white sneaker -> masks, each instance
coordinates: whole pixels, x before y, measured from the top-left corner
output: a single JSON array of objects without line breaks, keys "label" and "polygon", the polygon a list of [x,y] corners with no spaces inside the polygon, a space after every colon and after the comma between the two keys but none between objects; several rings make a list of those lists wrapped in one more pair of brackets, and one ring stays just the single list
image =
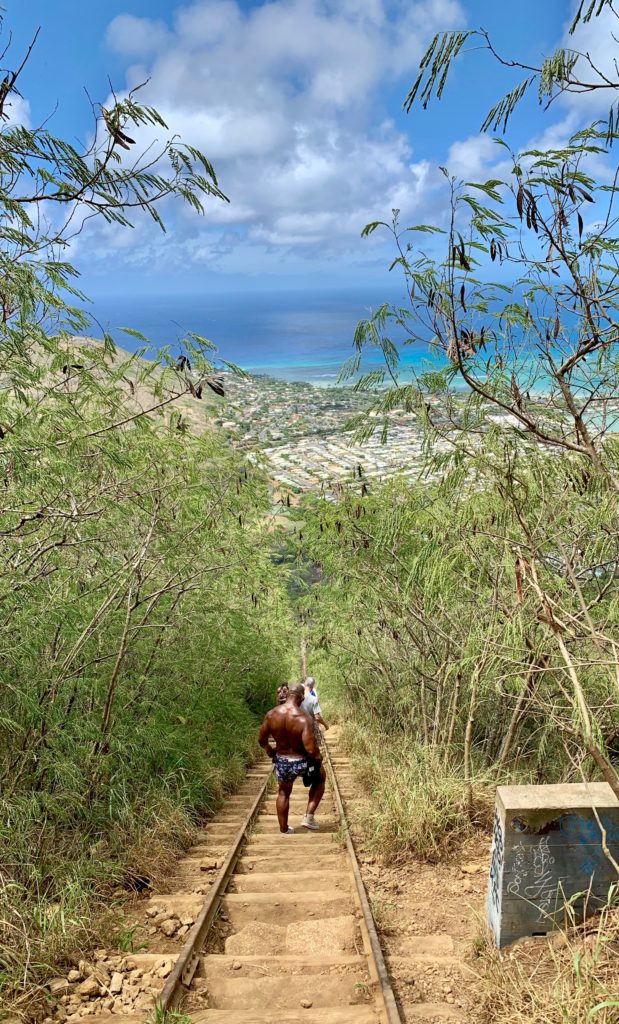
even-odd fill
[{"label": "white sneaker", "polygon": [[293,827],[289,826],[288,827],[285,833],[282,834],[294,834],[295,830]]},{"label": "white sneaker", "polygon": [[301,824],[305,828],[316,831],[320,829],[320,825],[315,821],[313,814],[306,814]]}]

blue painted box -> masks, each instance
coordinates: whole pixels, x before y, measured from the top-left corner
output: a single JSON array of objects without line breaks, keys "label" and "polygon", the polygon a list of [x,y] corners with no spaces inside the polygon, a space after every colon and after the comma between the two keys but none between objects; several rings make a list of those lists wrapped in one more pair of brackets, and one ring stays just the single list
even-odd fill
[{"label": "blue painted box", "polygon": [[580,920],[599,909],[607,900],[611,886],[618,881],[616,870],[602,849],[602,834],[594,813],[594,806],[606,833],[607,846],[615,861],[619,862],[619,801],[607,783],[583,783],[554,785],[497,787],[497,791],[487,908],[487,921],[499,948],[525,936],[542,935],[570,923],[572,917],[565,908],[568,901],[574,918]]}]

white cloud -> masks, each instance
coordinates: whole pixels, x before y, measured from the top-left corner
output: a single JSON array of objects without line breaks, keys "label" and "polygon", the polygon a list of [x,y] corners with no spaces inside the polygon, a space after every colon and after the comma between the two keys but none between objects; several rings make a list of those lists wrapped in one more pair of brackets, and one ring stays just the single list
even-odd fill
[{"label": "white cloud", "polygon": [[[576,72],[581,80],[602,86],[605,77],[615,84],[619,78],[616,61],[619,57],[619,45],[616,40],[619,35],[619,16],[606,6],[598,17],[593,16],[588,23],[580,22],[573,34],[569,35],[569,29],[580,0],[572,0],[570,17],[566,23],[564,34],[561,43],[563,47],[577,51],[582,54],[578,61]],[[587,92],[575,92],[563,94],[562,100],[585,117],[592,117],[599,113],[606,114],[616,98],[616,88],[600,88]]]},{"label": "white cloud", "polygon": [[503,155],[504,151],[499,154],[497,145],[489,135],[479,134],[452,143],[449,148],[446,163],[447,169],[451,175],[464,180],[477,180],[485,175],[490,165],[496,163]]},{"label": "white cloud", "polygon": [[13,126],[20,125],[27,128],[31,128],[31,114],[29,101],[16,93],[12,93],[5,107],[5,113],[8,119],[3,123]]},{"label": "white cloud", "polygon": [[[237,0],[201,0],[175,11],[171,29],[151,20],[121,14],[109,26],[107,41],[119,54],[138,59],[127,70],[127,88],[151,77],[139,98],[159,108],[172,132],[205,152],[215,165],[222,189],[231,197],[231,205],[209,202],[206,221],[197,225],[195,216],[177,214],[171,232],[192,258],[202,259],[215,250],[225,260],[224,249],[250,244],[254,261],[257,247],[280,247],[285,258],[291,247],[304,257],[312,249],[323,252],[359,248],[359,231],[367,220],[384,217],[392,205],[400,208],[405,218],[430,202],[438,177],[426,161],[416,160],[406,137],[380,110],[379,92],[387,82],[399,82],[403,95],[433,32],[463,24],[465,17],[457,0],[271,0],[245,10]],[[211,235],[214,224],[233,230],[223,248]]]},{"label": "white cloud", "polygon": [[135,57],[146,57],[163,48],[166,42],[168,35],[166,27],[162,22],[146,18],[140,18],[127,14],[121,14],[114,18],[108,27],[106,38],[109,46],[122,56]]}]

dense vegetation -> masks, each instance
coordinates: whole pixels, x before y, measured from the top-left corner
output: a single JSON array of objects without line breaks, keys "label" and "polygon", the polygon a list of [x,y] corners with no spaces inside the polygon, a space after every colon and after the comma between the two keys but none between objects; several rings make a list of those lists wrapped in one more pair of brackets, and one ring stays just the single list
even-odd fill
[{"label": "dense vegetation", "polygon": [[[59,449],[47,443],[51,427],[45,418],[11,437],[12,469],[5,481],[2,551],[2,608],[3,685],[1,710],[2,862],[8,877],[3,902],[4,960],[8,975],[23,967],[26,943],[33,939],[27,920],[38,921],[37,940],[49,955],[56,933],[67,931],[90,885],[152,874],[170,832],[185,829],[192,817],[215,803],[240,778],[243,766],[254,751],[256,715],[271,701],[273,682],[282,671],[285,614],[263,536],[264,481],[246,479],[246,470],[211,438],[198,438],[149,424],[100,437],[75,438]],[[106,420],[84,415],[87,434]]]},{"label": "dense vegetation", "polygon": [[[361,477],[337,506],[307,501],[298,557],[320,567],[320,586],[307,586],[302,613],[311,642],[321,649],[324,673],[334,679],[333,699],[345,708],[346,732],[358,771],[375,797],[362,822],[369,844],[380,854],[443,857],[489,815],[488,798],[497,782],[605,779],[619,796],[619,537],[617,517],[619,399],[616,182],[614,163],[619,82],[576,51],[558,51],[494,107],[483,129],[504,127],[528,88],[537,82],[541,102],[551,102],[563,93],[602,90],[611,97],[609,114],[552,150],[514,153],[502,138],[500,175],[481,182],[460,182],[444,170],[452,200],[447,224],[401,227],[397,209],[389,222],[369,224],[364,231],[390,230],[395,245],[393,266],[403,273],[411,304],[383,307],[357,328],[355,355],[345,373],[356,374],[367,345],[383,353],[384,371],[372,371],[356,385],[361,389],[385,386],[375,410],[386,415],[398,405],[417,412],[426,432],[428,461],[420,482],[374,487]],[[488,976],[492,1021],[615,1020],[616,972],[601,953],[617,936],[616,892],[611,890],[587,971],[576,946],[562,959],[549,954],[541,968],[548,983],[540,986],[532,964],[510,969],[496,959]],[[436,37],[422,62],[406,107],[441,94],[450,68],[472,33],[455,32]],[[446,368],[408,381],[395,338],[405,336],[407,346],[430,341],[446,359]],[[574,26],[613,9],[609,2],[579,4]],[[493,43],[485,33],[475,33],[494,55]]]},{"label": "dense vegetation", "polygon": [[[0,1002],[19,1008],[74,950],[85,947],[96,924],[95,905],[116,886],[144,885],[163,865],[176,844],[188,840],[192,823],[241,779],[245,763],[255,756],[255,726],[287,664],[287,609],[266,538],[267,482],[220,440],[201,408],[207,394],[222,393],[202,339],[188,338],[179,357],[162,353],[156,364],[125,354],[108,336],[99,346],[72,338],[89,330],[88,318],[75,307],[74,268],[58,256],[83,216],[100,215],[123,227],[135,206],[156,216],[160,199],[175,195],[199,209],[204,195],[222,198],[208,161],[192,149],[163,144],[155,173],[150,157],[125,165],[118,155],[120,144],[145,123],[165,128],[157,114],[128,99],[100,118],[93,147],[83,155],[45,130],[4,125],[0,134],[0,163],[2,283],[0,425],[0,643],[2,654],[0,705]],[[59,214],[39,215],[41,199]]]},{"label": "dense vegetation", "polygon": [[[325,649],[330,667],[337,672],[347,706],[378,740],[390,736],[393,742],[373,744],[386,757],[406,752],[391,773],[377,772],[376,785],[385,798],[372,837],[378,848],[394,852],[410,850],[439,857],[449,854],[449,832],[460,833],[469,814],[476,815],[473,780],[506,781],[510,778],[548,782],[601,772],[614,785],[617,779],[604,747],[617,742],[617,690],[614,646],[617,627],[617,567],[615,494],[602,486],[583,486],[571,459],[531,452],[523,462],[503,438],[479,448],[473,465],[456,467],[439,482],[427,481],[416,486],[395,483],[363,498],[351,491],[337,506],[319,502],[308,508],[303,531],[304,553],[319,560],[324,578],[305,600],[314,643]],[[409,766],[409,784],[391,784],[405,763]],[[361,751],[366,760],[373,742],[367,735]]]}]

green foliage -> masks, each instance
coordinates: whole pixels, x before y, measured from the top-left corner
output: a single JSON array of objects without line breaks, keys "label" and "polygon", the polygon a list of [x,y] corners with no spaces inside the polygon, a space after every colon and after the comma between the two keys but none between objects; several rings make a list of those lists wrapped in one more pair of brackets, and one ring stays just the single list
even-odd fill
[{"label": "green foliage", "polygon": [[[569,1021],[585,1024],[615,1024],[619,1002],[617,997],[616,966],[610,953],[619,937],[619,916],[617,912],[617,893],[615,884],[609,891],[606,904],[598,915],[577,929],[566,927],[553,943],[539,948],[534,959],[522,948],[515,947],[507,964],[496,949],[490,947],[487,937],[480,940],[478,956],[484,960],[484,992],[481,1020],[493,1024],[564,1024]],[[566,921],[573,925],[573,912],[567,912]]]},{"label": "green foliage", "polygon": [[581,0],[570,27],[570,33],[573,33],[577,27],[581,22],[584,24],[589,23],[593,17],[598,17],[606,9],[612,8],[612,0]]},{"label": "green foliage", "polygon": [[[91,147],[83,153],[45,128],[30,129],[5,122],[21,64],[0,93],[0,199],[5,212],[0,229],[0,609],[1,688],[0,693],[0,982],[4,1006],[24,1007],[45,981],[93,939],[93,912],[117,885],[141,887],[168,865],[174,848],[189,841],[194,823],[242,779],[245,764],[254,757],[257,720],[285,671],[288,636],[287,597],[271,559],[265,518],[269,505],[265,479],[222,441],[209,422],[207,394],[225,394],[211,361],[212,343],[194,334],[185,337],[180,357],[164,351],[154,363],[121,351],[107,333],[101,343],[73,336],[90,330],[72,264],[57,257],[93,215],[125,228],[136,214],[147,213],[163,228],[158,206],[171,197],[202,213],[204,199],[223,199],[211,164],[202,154],[176,140],[152,146],[152,130],[166,128],[159,114],[130,96],[101,111]],[[125,157],[141,128],[149,131],[145,153]],[[146,344],[146,339],[128,326],[124,332]],[[141,936],[119,937],[130,948]]]},{"label": "green foliage", "polygon": [[[611,761],[618,740],[617,573],[617,493],[619,489],[619,394],[616,181],[597,183],[590,170],[615,139],[616,113],[578,132],[561,148],[515,154],[499,139],[511,162],[511,174],[484,182],[460,182],[443,169],[451,193],[444,247],[421,250],[415,228],[400,228],[398,210],[389,225],[374,221],[364,233],[387,228],[411,300],[408,307],[384,305],[356,328],[357,358],[347,372],[357,373],[366,346],[382,354],[387,387],[374,404],[386,430],[394,408],[416,412],[425,440],[425,483],[411,488],[398,484],[346,502],[336,510],[313,506],[320,536],[315,536],[308,513],[304,535],[319,548],[327,585],[314,614],[319,637],[346,683],[347,700],[388,723],[397,749],[400,734],[440,752],[445,785],[455,764],[466,786],[468,809],[473,814],[475,777],[489,772],[498,780],[522,774],[543,782],[601,774],[619,795],[619,776]],[[600,73],[587,55],[560,49],[536,68],[489,112],[483,128],[503,128],[530,85],[537,82],[540,102],[550,103],[563,91],[619,90],[619,82]],[[472,37],[478,37],[499,63],[526,68],[497,54],[486,32],[437,35],[426,54],[404,107],[441,95],[452,62]],[[406,381],[397,336],[407,345],[429,343],[443,364]],[[581,3],[572,26],[599,16],[611,3]],[[380,369],[356,382],[361,390],[376,381]],[[375,429],[376,419],[366,422],[365,437]],[[593,80],[579,77],[585,64]]]},{"label": "green foliage", "polygon": [[436,862],[449,859],[462,842],[480,828],[487,828],[491,819],[491,796],[480,784],[476,789],[474,815],[469,814],[466,791],[462,773],[456,765],[445,765],[442,752],[437,748],[424,745],[415,732],[399,731],[394,734],[390,723],[369,714],[367,707],[355,708],[355,718],[349,720],[344,728],[343,741],[350,752],[355,777],[372,797],[351,812],[356,816],[355,825],[363,832],[368,851],[389,861],[412,855],[420,859]]},{"label": "green foliage", "polygon": [[[617,745],[616,633],[619,621],[616,497],[603,482],[584,477],[576,457],[523,449],[498,429],[467,455],[456,442],[453,453],[430,460],[428,478],[415,485],[398,480],[363,496],[349,492],[337,504],[309,499],[303,507],[304,526],[300,557],[317,561],[321,570],[320,586],[308,585],[300,603],[313,646],[324,652],[324,672],[340,679],[340,703],[370,734],[373,791],[381,787],[380,772],[393,779],[394,795],[378,804],[373,818],[376,843],[396,853],[409,845],[425,853],[449,839],[465,818],[476,818],[476,780],[562,781],[598,774],[617,784],[607,751]],[[429,797],[411,803],[395,779],[399,763],[409,779],[402,789],[427,790]],[[440,805],[444,810],[435,818],[433,808]]]},{"label": "green foliage", "polygon": [[[616,488],[618,479],[619,363],[617,356],[617,240],[612,212],[616,186],[598,186],[587,171],[589,158],[605,152],[606,127],[595,125],[574,135],[562,149],[514,154],[512,178],[463,183],[451,178],[451,224],[442,252],[419,251],[413,229],[401,228],[396,214],[389,228],[411,301],[408,307],[383,305],[358,325],[354,343],[359,353],[369,347],[382,354],[386,373],[394,388],[375,404],[384,413],[396,402],[417,410],[438,436],[446,432],[427,405],[427,393],[444,394],[451,385],[464,386],[470,399],[450,408],[447,429],[491,431],[498,415],[503,428],[516,434],[522,446],[543,444],[577,453]],[[443,369],[420,373],[413,384],[403,383],[400,353],[392,338],[405,336],[407,345],[431,343],[443,359]],[[373,384],[380,370],[372,370],[374,377],[360,380],[359,388]],[[586,231],[585,222],[595,215],[597,228]]]},{"label": "green foliage", "polygon": [[[282,675],[287,637],[286,599],[270,559],[265,523],[268,506],[264,481],[210,433],[197,437],[143,416],[122,429],[107,430],[125,389],[109,380],[97,380],[90,398],[78,392],[79,426],[71,438],[64,433],[53,443],[58,415],[51,401],[29,410],[3,441],[3,529],[0,537],[2,681],[0,704],[0,784],[3,792],[0,826],[7,889],[35,897],[43,909],[58,902],[69,885],[86,892],[112,881],[152,873],[157,851],[142,845],[138,837],[155,827],[158,837],[184,829],[196,815],[214,806],[241,777],[244,762],[254,751],[257,716],[271,700],[274,682]],[[18,908],[4,918],[7,929],[15,929]],[[102,842],[102,851],[90,862],[88,851]],[[68,401],[65,425],[76,411]]]},{"label": "green foliage", "polygon": [[466,41],[477,33],[469,31],[436,33],[420,63],[419,74],[404,103],[404,108],[408,113],[418,97],[425,110],[433,94],[440,99],[445,86],[451,62],[459,55]]},{"label": "green foliage", "polygon": [[[538,66],[500,55],[485,29],[463,31],[459,30],[443,32],[435,35],[420,62],[418,75],[404,102],[404,108],[408,113],[417,101],[425,110],[432,98],[441,99],[453,62],[466,50],[465,43],[475,41],[475,49],[487,49],[497,63],[508,68],[518,68],[527,72],[526,76],[489,110],[481,127],[481,131],[506,131],[510,117],[532,85],[537,83],[539,103],[549,105],[564,92],[583,93],[600,90],[613,92],[619,88],[619,80],[612,78],[594,63],[589,52],[560,48]],[[570,27],[570,34],[574,34],[580,24],[586,24],[606,11],[618,17],[611,0],[581,0]],[[608,119],[614,121],[616,113],[611,106]]]}]

